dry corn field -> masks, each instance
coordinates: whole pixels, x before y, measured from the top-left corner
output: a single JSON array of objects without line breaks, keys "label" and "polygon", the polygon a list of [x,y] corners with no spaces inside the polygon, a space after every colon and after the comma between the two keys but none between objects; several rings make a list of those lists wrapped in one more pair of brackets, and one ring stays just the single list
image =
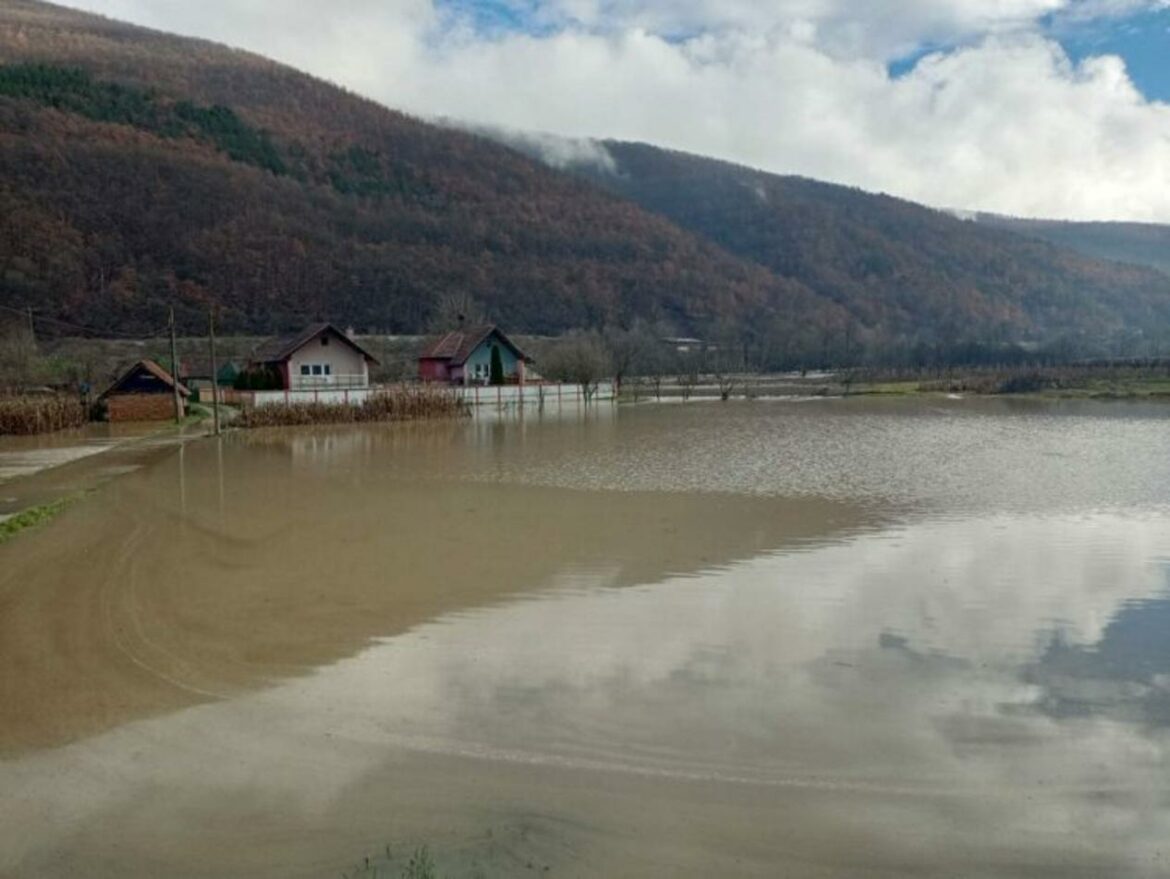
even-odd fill
[{"label": "dry corn field", "polygon": [[468,414],[467,406],[450,389],[420,386],[394,389],[374,394],[361,404],[297,403],[270,405],[245,409],[236,423],[240,426],[251,428],[341,423],[421,420],[459,417]]},{"label": "dry corn field", "polygon": [[50,432],[82,426],[87,420],[85,409],[77,399],[47,396],[43,397],[12,397],[0,398],[0,435],[30,435]]}]

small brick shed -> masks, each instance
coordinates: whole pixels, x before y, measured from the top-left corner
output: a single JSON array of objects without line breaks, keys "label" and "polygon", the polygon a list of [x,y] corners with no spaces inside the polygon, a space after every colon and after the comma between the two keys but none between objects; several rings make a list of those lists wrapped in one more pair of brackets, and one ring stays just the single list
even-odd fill
[{"label": "small brick shed", "polygon": [[[175,378],[153,360],[141,360],[131,367],[101,395],[107,408],[109,422],[165,420],[172,418],[174,414],[173,391],[176,385]],[[180,408],[182,415],[186,413],[186,400],[191,392],[179,382]]]}]

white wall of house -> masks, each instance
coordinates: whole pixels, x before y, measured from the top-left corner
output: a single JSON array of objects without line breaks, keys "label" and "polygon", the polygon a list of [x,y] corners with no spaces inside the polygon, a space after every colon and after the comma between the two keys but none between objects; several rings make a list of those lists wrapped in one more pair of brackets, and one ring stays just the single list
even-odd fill
[{"label": "white wall of house", "polygon": [[368,364],[363,356],[337,337],[328,334],[321,338],[312,339],[290,357],[289,366],[290,385],[292,390],[308,388],[366,388],[369,384]]}]

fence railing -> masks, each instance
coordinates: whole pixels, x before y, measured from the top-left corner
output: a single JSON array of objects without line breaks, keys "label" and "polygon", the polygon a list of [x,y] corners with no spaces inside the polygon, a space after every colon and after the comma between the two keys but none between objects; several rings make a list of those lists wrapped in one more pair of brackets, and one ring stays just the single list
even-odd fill
[{"label": "fence railing", "polygon": [[315,376],[294,375],[290,377],[290,390],[296,391],[319,390],[363,390],[369,387],[368,376],[363,374],[337,374],[324,376]]},{"label": "fence railing", "polygon": [[[472,407],[545,406],[576,406],[591,402],[613,401],[616,397],[615,386],[609,382],[603,382],[591,388],[587,400],[585,391],[580,385],[543,383],[520,385],[452,387],[451,391]],[[304,403],[359,404],[382,389],[365,387],[356,389],[326,387],[267,391],[240,391],[232,389],[220,389],[221,402],[243,406],[259,406]]]},{"label": "fence railing", "polygon": [[457,386],[453,389],[464,401],[473,406],[546,405],[550,406],[579,405],[589,402],[613,401],[616,397],[616,390],[613,382],[600,382],[586,390],[577,384],[541,383],[528,383],[524,385],[470,386]]}]

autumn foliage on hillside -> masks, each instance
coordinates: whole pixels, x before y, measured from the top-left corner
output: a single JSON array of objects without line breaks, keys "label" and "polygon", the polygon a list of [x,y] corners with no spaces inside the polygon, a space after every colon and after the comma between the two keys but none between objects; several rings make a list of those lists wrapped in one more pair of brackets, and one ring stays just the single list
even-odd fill
[{"label": "autumn foliage on hillside", "polygon": [[610,142],[605,145],[617,164],[617,173],[582,171],[609,188],[740,255],[841,304],[871,338],[940,341],[948,346],[970,341],[990,345],[1023,341],[1050,342],[1058,336],[1093,353],[1123,352],[1170,341],[1170,277],[1146,267],[1096,260],[1041,240],[970,222],[902,200],[800,178],[774,175],[710,159],[634,144]]},{"label": "autumn foliage on hillside", "polygon": [[621,173],[580,176],[555,171],[516,151],[474,135],[424,123],[262,58],[201,41],[169,36],[32,0],[7,0],[0,8],[0,305],[112,333],[155,332],[174,306],[182,332],[201,332],[214,303],[223,333],[270,333],[322,318],[377,334],[423,332],[445,318],[443,303],[458,299],[517,332],[550,333],[588,327],[654,327],[654,333],[735,340],[760,364],[773,367],[851,361],[897,351],[995,358],[1008,346],[1068,345],[1070,351],[1120,354],[1164,342],[1170,323],[1170,279],[1156,271],[1091,260],[1042,242],[969,223],[898,200],[635,145],[609,144]]},{"label": "autumn foliage on hillside", "polygon": [[196,41],[174,38],[39,3],[17,0],[0,10],[0,300],[89,326],[131,331],[155,328],[173,303],[184,328],[202,328],[208,302],[221,303],[223,331],[269,332],[321,317],[383,333],[424,330],[442,296],[469,293],[492,318],[520,331],[543,332],[645,319],[688,330],[733,314],[738,320],[782,308],[813,325],[836,319],[838,308],[643,209],[487,140],[425,124],[263,59]]}]

